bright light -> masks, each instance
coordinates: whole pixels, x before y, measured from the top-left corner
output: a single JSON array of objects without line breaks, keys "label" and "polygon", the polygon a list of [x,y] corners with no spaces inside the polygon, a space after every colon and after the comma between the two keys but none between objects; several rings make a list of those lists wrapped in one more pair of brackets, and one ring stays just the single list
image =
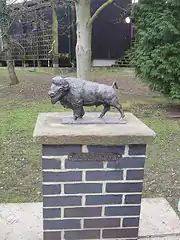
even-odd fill
[{"label": "bright light", "polygon": [[131,21],[130,17],[126,17],[125,20],[125,21],[128,25]]}]

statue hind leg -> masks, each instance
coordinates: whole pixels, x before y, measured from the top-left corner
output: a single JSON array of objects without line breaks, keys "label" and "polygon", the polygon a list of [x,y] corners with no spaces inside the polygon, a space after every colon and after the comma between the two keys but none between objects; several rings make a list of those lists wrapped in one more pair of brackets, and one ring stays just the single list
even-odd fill
[{"label": "statue hind leg", "polygon": [[110,105],[106,104],[104,104],[104,108],[102,112],[99,117],[99,118],[103,118],[106,113],[110,110]]},{"label": "statue hind leg", "polygon": [[114,107],[120,112],[121,118],[122,120],[125,116],[121,103],[120,105],[117,99],[110,105],[113,107]]}]

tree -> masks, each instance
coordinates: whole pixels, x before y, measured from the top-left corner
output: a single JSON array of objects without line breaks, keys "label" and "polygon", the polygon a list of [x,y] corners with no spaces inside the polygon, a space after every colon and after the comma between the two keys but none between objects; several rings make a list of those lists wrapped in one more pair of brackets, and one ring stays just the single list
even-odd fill
[{"label": "tree", "polygon": [[99,7],[95,13],[91,16],[91,7],[90,9],[91,0],[75,0],[76,14],[77,36],[76,53],[77,73],[77,77],[85,79],[90,79],[91,65],[91,47],[92,29],[92,25],[94,21],[98,16],[103,9],[109,5],[113,3],[113,0],[107,0],[104,4]]},{"label": "tree", "polygon": [[134,18],[136,23],[137,29],[134,46],[130,54],[133,63],[137,74],[139,77],[150,84],[150,89],[157,90],[166,96],[173,98],[180,99],[180,13],[180,4],[179,0],[140,0],[135,6],[132,14]]},{"label": "tree", "polygon": [[[58,28],[54,18],[56,19],[54,8],[54,2],[58,2],[53,0],[48,3],[42,1],[38,1],[39,5],[43,5],[37,9],[37,7],[33,8],[29,8],[26,3],[30,0],[2,0],[0,3],[0,30],[3,44],[3,48],[2,50],[5,54],[7,65],[10,81],[10,85],[15,85],[19,83],[15,70],[13,58],[13,52],[14,46],[18,46],[23,53],[25,58],[26,53],[24,48],[21,43],[22,32],[18,33],[21,35],[19,39],[12,32],[14,24],[18,22],[27,29],[31,26],[34,21],[35,25],[43,23],[44,25],[47,24],[49,28],[53,28],[53,35],[52,37],[57,39],[58,35],[57,30]],[[53,13],[53,22],[52,26],[43,19],[44,17],[43,11],[44,7],[49,7],[49,5],[52,9]],[[32,33],[27,35],[26,41],[30,44],[33,49],[35,49],[32,53],[34,56],[34,63],[35,61],[35,53],[38,58],[38,53],[33,52],[38,48],[37,43],[38,45],[38,39],[32,43],[33,38],[35,34]],[[55,46],[56,44],[55,53],[57,53],[58,45],[58,41],[56,41]],[[57,58],[56,54],[53,60],[57,63]],[[36,43],[36,48],[34,47]]]},{"label": "tree", "polygon": [[[11,42],[10,31],[11,27],[15,20],[18,15],[18,13],[12,18],[11,4],[5,0],[1,0],[0,3],[0,28],[2,37],[3,45],[3,51],[4,51],[6,55],[6,59],[7,65],[10,81],[10,85],[15,85],[19,83],[19,81],[16,74],[13,60],[12,53],[12,46]],[[16,1],[12,2],[15,3]]]},{"label": "tree", "polygon": [[[41,66],[42,55],[46,56],[49,60],[48,65],[52,59],[53,67],[59,67],[59,57],[60,57],[58,41],[58,35],[65,35],[69,33],[71,26],[65,23],[64,21],[67,16],[67,8],[74,7],[71,0],[70,1],[58,0],[51,0],[47,1],[43,0],[39,0],[35,2],[30,2],[30,0],[9,0],[8,5],[5,5],[7,9],[11,9],[9,16],[5,15],[3,10],[1,15],[6,18],[12,18],[9,24],[5,27],[8,31],[9,44],[11,44],[11,48],[9,48],[11,51],[11,59],[13,54],[16,58],[21,51],[22,55],[23,66],[26,58],[34,61],[34,67],[37,61],[38,66]],[[4,51],[7,57],[7,48],[5,50],[5,43],[4,46]],[[59,9],[61,13],[59,18],[58,14]],[[10,55],[8,55],[8,60],[10,57]]]}]

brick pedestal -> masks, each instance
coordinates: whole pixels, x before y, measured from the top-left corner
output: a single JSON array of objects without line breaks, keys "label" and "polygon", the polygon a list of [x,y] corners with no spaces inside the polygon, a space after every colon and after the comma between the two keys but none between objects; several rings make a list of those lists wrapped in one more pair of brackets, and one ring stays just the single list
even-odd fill
[{"label": "brick pedestal", "polygon": [[[127,114],[127,124],[119,125],[89,125],[85,126],[63,125],[57,122],[64,115],[55,113],[49,113],[47,114],[40,114],[36,127],[34,135],[37,141],[41,143],[43,147],[42,153],[43,177],[43,222],[44,240],[97,239],[120,239],[137,240],[138,235],[139,221],[143,183],[144,167],[146,151],[146,144],[151,141],[155,133],[146,126],[131,114]],[[137,129],[133,127],[135,122]]]}]

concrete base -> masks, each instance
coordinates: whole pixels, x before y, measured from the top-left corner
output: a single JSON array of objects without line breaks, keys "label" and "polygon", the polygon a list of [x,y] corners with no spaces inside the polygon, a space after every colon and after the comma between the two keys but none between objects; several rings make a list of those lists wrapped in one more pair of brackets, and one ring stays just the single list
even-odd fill
[{"label": "concrete base", "polygon": [[126,121],[124,119],[120,119],[120,115],[119,117],[117,116],[113,117],[115,116],[104,116],[103,118],[95,117],[95,119],[93,115],[91,116],[85,116],[81,119],[74,120],[73,117],[74,116],[68,117],[63,117],[62,120],[62,124],[126,124]]},{"label": "concrete base", "polygon": [[59,64],[53,64],[53,68],[59,68]]},{"label": "concrete base", "polygon": [[104,59],[94,59],[92,62],[92,66],[95,67],[108,67],[114,65],[116,61],[115,59],[108,59],[110,60]]},{"label": "concrete base", "polygon": [[[121,120],[126,124],[76,124],[76,128],[71,124],[63,124],[61,119],[68,118],[72,119],[72,113],[63,112],[49,112],[47,113],[40,113],[37,120],[33,136],[36,143],[51,145],[58,144],[70,144],[75,145],[79,144],[88,145],[108,145],[113,145],[115,146],[133,144],[150,144],[156,135],[156,133],[148,127],[136,117],[132,114],[127,112],[125,114],[125,119]],[[114,120],[120,122],[120,113],[108,112],[102,120],[110,118],[112,122],[112,116]],[[83,119],[98,119],[100,112],[87,112]]]},{"label": "concrete base", "polygon": [[[0,204],[0,239],[3,240],[42,240],[42,203],[25,203],[21,204]],[[142,204],[141,220],[140,224],[139,239],[144,240],[180,240],[180,220],[174,211],[170,206],[168,202],[163,198],[154,198],[152,199],[143,199]]]}]

